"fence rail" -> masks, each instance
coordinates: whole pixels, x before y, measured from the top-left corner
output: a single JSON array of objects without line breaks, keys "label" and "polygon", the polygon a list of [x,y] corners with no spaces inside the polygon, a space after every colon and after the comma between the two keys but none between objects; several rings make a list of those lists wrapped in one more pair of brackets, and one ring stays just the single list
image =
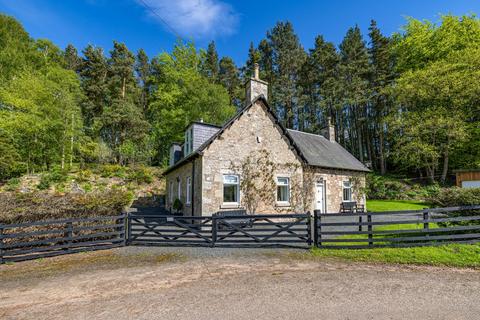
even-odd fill
[{"label": "fence rail", "polygon": [[160,215],[156,216],[148,215],[144,216],[135,214],[128,217],[128,244],[137,245],[181,245],[218,246],[245,246],[252,247],[275,246],[308,246],[312,244],[310,222],[310,214],[297,214],[283,215],[279,214],[224,216],[215,215],[208,217],[181,217]]},{"label": "fence rail", "polygon": [[452,243],[474,243],[480,241],[480,205],[476,206],[469,206],[388,212],[333,214],[322,214],[317,211],[314,212],[314,242],[319,248],[340,249],[354,249],[386,247],[397,247],[430,246]]},{"label": "fence rail", "polygon": [[21,261],[84,251],[88,251],[113,248],[125,245],[125,223],[126,215],[119,215],[117,216],[103,216],[88,218],[80,218],[49,220],[38,222],[15,224],[0,224],[0,263]]}]

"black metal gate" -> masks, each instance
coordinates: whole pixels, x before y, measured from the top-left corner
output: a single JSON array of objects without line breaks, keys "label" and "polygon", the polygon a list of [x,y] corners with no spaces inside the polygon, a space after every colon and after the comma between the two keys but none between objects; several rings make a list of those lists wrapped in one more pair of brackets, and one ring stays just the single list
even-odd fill
[{"label": "black metal gate", "polygon": [[181,245],[196,246],[239,247],[262,247],[283,246],[308,247],[312,244],[311,231],[311,222],[309,214],[280,214],[225,216],[214,215],[207,217],[192,217],[157,215],[147,215],[129,214],[128,219],[128,244],[135,245],[168,245],[177,246]]}]

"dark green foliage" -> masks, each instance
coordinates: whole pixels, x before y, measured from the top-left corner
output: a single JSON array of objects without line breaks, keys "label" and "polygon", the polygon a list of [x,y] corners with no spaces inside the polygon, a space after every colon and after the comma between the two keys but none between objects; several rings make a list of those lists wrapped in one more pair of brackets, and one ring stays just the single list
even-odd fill
[{"label": "dark green foliage", "polygon": [[213,40],[212,42],[210,42],[207,48],[205,59],[203,63],[202,69],[205,76],[215,82],[218,80],[219,67],[219,63],[218,54],[216,50],[215,43]]},{"label": "dark green foliage", "polygon": [[126,176],[127,168],[123,166],[112,164],[109,164],[101,166],[100,171],[100,175],[103,177],[120,177],[122,178]]},{"label": "dark green foliage", "polygon": [[430,198],[438,193],[441,188],[437,185],[423,185],[413,180],[396,178],[389,176],[383,176],[371,173],[367,175],[365,192],[367,199],[388,200],[419,200],[428,202]]},{"label": "dark green foliage", "polygon": [[437,193],[433,195],[429,198],[429,202],[430,202],[436,206],[445,207],[463,206],[474,205],[480,205],[480,188],[465,188],[454,187],[450,188],[443,188]]},{"label": "dark green foliage", "polygon": [[180,213],[183,208],[183,204],[180,199],[176,198],[178,199],[175,199],[173,205],[173,209],[178,213]]}]

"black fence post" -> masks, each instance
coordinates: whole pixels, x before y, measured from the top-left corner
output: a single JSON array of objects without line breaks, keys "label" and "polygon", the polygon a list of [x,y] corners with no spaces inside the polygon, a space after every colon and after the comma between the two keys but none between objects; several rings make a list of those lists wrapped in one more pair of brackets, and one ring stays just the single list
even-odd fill
[{"label": "black fence post", "polygon": [[314,210],[314,245],[318,247],[322,245],[321,241],[320,243],[321,237],[321,219],[320,210]]},{"label": "black fence post", "polygon": [[368,244],[371,248],[373,245],[373,240],[372,242],[373,237],[373,233],[372,231],[373,229],[371,224],[372,222],[371,214],[369,213],[367,213],[368,231],[368,236],[369,244]]},{"label": "black fence post", "polygon": [[117,232],[119,232],[119,233],[118,237],[122,240],[121,245],[124,246],[126,245],[126,235],[125,231],[126,223],[126,217],[124,214],[121,219],[117,219],[115,223],[117,224],[121,224],[122,225],[117,228]]},{"label": "black fence post", "polygon": [[131,240],[132,236],[131,223],[131,218],[130,213],[128,213],[126,219],[126,226],[127,230],[126,237],[126,244],[127,246],[130,245]]},{"label": "black fence post", "polygon": [[307,242],[310,247],[312,244],[312,224],[311,213],[309,210],[307,213],[307,222],[306,220],[307,226],[307,231],[308,235]]},{"label": "black fence post", "polygon": [[359,227],[358,229],[360,232],[363,231],[362,221],[363,221],[361,214],[359,214]]},{"label": "black fence post", "polygon": [[212,247],[214,247],[217,240],[217,222],[218,216],[214,215],[212,215]]},{"label": "black fence post", "polygon": [[429,217],[429,213],[428,208],[424,208],[423,211],[423,231],[425,235],[425,237],[429,237],[429,221],[428,223]]},{"label": "black fence post", "polygon": [[4,229],[2,225],[0,225],[0,264],[3,264],[4,262],[4,257],[3,259],[4,254],[3,245],[4,247],[3,234]]},{"label": "black fence post", "polygon": [[67,238],[67,247],[63,249],[70,252],[71,248],[73,242],[72,237],[73,239],[73,225],[72,221],[68,221],[66,224],[66,232],[64,236]]}]

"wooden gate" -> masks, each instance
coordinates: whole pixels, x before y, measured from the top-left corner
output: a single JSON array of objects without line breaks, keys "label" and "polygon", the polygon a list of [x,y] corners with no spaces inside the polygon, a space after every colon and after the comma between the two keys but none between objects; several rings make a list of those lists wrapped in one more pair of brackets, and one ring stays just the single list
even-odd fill
[{"label": "wooden gate", "polygon": [[160,215],[146,215],[130,214],[128,218],[128,244],[135,245],[170,245],[175,246],[184,245],[193,246],[246,247],[283,246],[296,246],[307,247],[312,245],[310,215],[306,214],[244,215],[226,217],[215,215],[208,217],[187,217]]}]

